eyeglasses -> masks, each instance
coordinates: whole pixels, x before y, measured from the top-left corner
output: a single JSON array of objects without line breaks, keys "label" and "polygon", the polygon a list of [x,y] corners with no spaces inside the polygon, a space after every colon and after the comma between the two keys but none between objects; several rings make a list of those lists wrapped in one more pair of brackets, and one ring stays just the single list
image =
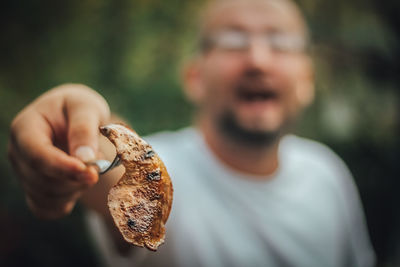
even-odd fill
[{"label": "eyeglasses", "polygon": [[251,42],[256,40],[266,47],[275,52],[283,52],[287,53],[304,52],[307,46],[307,41],[303,36],[286,33],[278,32],[250,33],[245,31],[228,29],[230,30],[222,30],[210,35],[203,40],[202,45],[203,52],[213,48],[215,48],[226,51],[246,51],[250,48]]}]

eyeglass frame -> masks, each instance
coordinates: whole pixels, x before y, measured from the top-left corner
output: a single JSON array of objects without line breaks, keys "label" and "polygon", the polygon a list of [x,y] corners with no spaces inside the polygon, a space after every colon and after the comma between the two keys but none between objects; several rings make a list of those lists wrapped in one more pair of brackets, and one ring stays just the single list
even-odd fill
[{"label": "eyeglass frame", "polygon": [[[239,29],[225,28],[227,29],[221,29],[208,34],[203,35],[199,42],[199,48],[201,52],[207,52],[215,48],[225,51],[232,51],[241,52],[248,51],[252,43],[256,39],[260,40],[264,38],[269,49],[274,52],[287,53],[306,53],[309,49],[309,41],[307,37],[299,34],[287,33],[276,31],[254,32],[250,32]],[[244,44],[237,46],[227,43],[227,38],[232,38],[239,37]],[[231,33],[231,37],[227,35]],[[289,47],[291,43],[291,47]]]}]

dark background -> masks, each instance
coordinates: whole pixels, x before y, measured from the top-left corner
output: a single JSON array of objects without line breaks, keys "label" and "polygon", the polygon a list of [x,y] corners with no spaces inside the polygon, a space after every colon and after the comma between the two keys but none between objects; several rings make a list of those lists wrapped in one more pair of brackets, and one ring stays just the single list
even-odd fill
[{"label": "dark background", "polygon": [[[124,0],[81,0],[57,1],[44,0],[40,1],[3,1],[0,5],[0,245],[0,266],[97,266],[99,262],[83,223],[82,208],[78,206],[70,217],[54,222],[45,222],[35,219],[26,208],[22,192],[6,158],[6,147],[10,122],[17,112],[36,97],[50,88],[65,82],[78,82],[91,86],[105,96],[113,111],[127,119],[140,134],[146,134],[160,130],[180,128],[190,123],[192,109],[182,96],[180,85],[180,70],[184,61],[193,51],[196,33],[193,18],[201,0],[136,1]],[[400,30],[399,1],[358,0],[352,1],[343,0],[329,1],[305,0],[299,1],[311,28],[314,44],[312,51],[316,63],[317,99],[298,126],[297,133],[326,143],[344,159],[353,173],[363,201],[373,244],[377,253],[379,266],[400,266],[400,213],[398,208],[399,198],[399,137]]]}]

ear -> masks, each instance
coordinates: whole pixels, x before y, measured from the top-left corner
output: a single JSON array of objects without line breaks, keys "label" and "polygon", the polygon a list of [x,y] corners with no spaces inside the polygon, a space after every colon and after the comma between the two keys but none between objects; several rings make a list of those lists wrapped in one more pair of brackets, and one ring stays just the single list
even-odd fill
[{"label": "ear", "polygon": [[193,104],[198,105],[203,101],[205,94],[201,76],[201,58],[195,58],[186,64],[183,70],[183,82],[184,92],[186,96]]},{"label": "ear", "polygon": [[311,59],[308,55],[305,61],[304,68],[302,68],[302,70],[301,81],[297,84],[296,91],[296,95],[300,106],[305,107],[309,106],[313,101],[315,96],[315,73],[313,64]]}]

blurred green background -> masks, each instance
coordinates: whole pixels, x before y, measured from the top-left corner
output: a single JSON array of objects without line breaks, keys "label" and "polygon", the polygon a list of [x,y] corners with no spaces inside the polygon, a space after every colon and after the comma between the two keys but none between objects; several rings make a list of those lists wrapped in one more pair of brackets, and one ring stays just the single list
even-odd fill
[{"label": "blurred green background", "polygon": [[[96,254],[88,237],[82,217],[82,209],[78,206],[71,216],[56,222],[43,222],[34,218],[26,208],[22,193],[6,159],[6,148],[10,122],[17,112],[36,97],[50,88],[62,83],[71,82],[83,83],[97,90],[106,97],[113,111],[127,119],[141,135],[161,130],[180,128],[190,123],[192,109],[181,94],[180,73],[183,62],[193,51],[196,34],[194,18],[201,0],[171,0],[167,1],[145,0],[136,1],[122,0],[83,0],[57,1],[43,0],[39,1],[2,1],[0,13],[0,161],[0,266],[97,266]],[[297,133],[326,143],[346,161],[354,175],[362,198],[374,247],[377,253],[380,266],[400,266],[400,213],[397,207],[400,202],[399,185],[399,150],[400,50],[400,6],[398,1],[359,0],[351,1],[342,0],[330,1],[305,0],[298,2],[305,13],[312,32],[314,44],[312,51],[316,63],[317,99],[298,126]]]}]

